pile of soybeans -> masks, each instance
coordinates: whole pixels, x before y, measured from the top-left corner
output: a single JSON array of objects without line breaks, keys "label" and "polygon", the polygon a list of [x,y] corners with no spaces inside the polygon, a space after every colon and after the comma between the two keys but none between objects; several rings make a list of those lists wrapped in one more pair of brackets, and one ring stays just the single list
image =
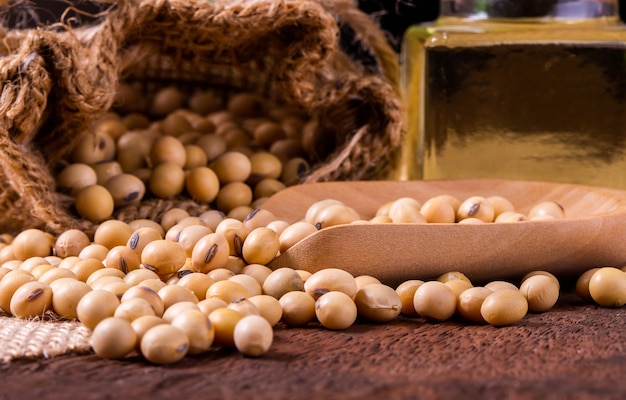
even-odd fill
[{"label": "pile of soybeans", "polygon": [[[181,209],[170,209],[159,223],[147,220],[130,222],[108,220],[100,224],[91,238],[80,230],[68,230],[56,238],[38,229],[25,230],[14,237],[5,234],[0,256],[0,308],[18,318],[53,318],[76,319],[92,330],[91,345],[96,354],[104,358],[118,359],[139,353],[149,361],[159,364],[176,362],[188,354],[199,354],[217,347],[234,347],[247,356],[259,356],[271,349],[274,325],[296,327],[316,323],[330,330],[346,330],[359,319],[377,323],[390,322],[401,315],[431,322],[439,322],[454,318],[473,323],[501,326],[515,324],[529,313],[540,313],[551,309],[558,300],[560,289],[558,278],[545,271],[535,271],[526,275],[518,286],[506,281],[492,281],[476,287],[462,272],[451,272],[431,280],[410,279],[393,288],[372,276],[354,276],[337,266],[312,272],[284,267],[273,270],[267,265],[283,251],[327,225],[320,218],[328,208],[350,210],[349,206],[328,198],[312,205],[303,220],[290,224],[261,209],[239,220],[212,209],[193,217]],[[605,267],[589,270],[578,279],[577,290],[581,296],[602,306],[621,306],[625,303],[626,273],[618,268]],[[356,219],[349,223],[394,223],[378,222],[386,212],[395,210],[393,203],[381,207],[379,215],[368,220]],[[402,198],[396,204],[405,204],[408,199]]]},{"label": "pile of soybeans", "polygon": [[[224,108],[211,93],[199,92],[187,99],[173,87],[156,93],[147,115],[134,112],[124,115],[109,113],[95,125],[93,132],[82,138],[57,176],[58,188],[74,198],[75,212],[96,224],[93,234],[70,228],[56,237],[39,229],[28,229],[14,235],[4,234],[0,246],[0,309],[15,318],[63,319],[78,320],[91,330],[91,347],[102,358],[121,359],[138,353],[151,363],[166,364],[219,347],[234,347],[247,356],[260,356],[271,349],[274,326],[297,327],[315,323],[330,330],[346,330],[359,319],[377,323],[389,322],[401,316],[434,323],[453,318],[476,324],[514,325],[528,314],[544,312],[555,306],[561,289],[558,279],[547,271],[531,271],[517,285],[506,281],[494,281],[476,285],[461,272],[453,271],[438,277],[407,280],[394,288],[372,276],[354,276],[337,265],[312,273],[295,268],[270,268],[271,261],[306,237],[329,226],[354,223],[526,223],[531,220],[564,217],[565,211],[555,201],[538,204],[526,215],[517,212],[507,199],[500,197],[457,199],[447,194],[428,199],[401,198],[382,205],[375,216],[360,216],[352,207],[330,198],[313,203],[300,221],[290,223],[261,208],[264,199],[287,186],[297,184],[308,171],[315,122],[293,108],[272,106],[254,94],[245,93],[231,97]],[[584,298],[606,307],[622,306],[626,301],[626,273],[615,266],[591,269],[579,278],[576,290]],[[201,206],[192,211],[172,206],[157,219],[120,220],[113,217],[115,210],[139,205],[146,197],[172,199],[188,196]]]},{"label": "pile of soybeans", "polygon": [[[95,223],[111,218],[116,210],[138,206],[144,199],[190,199],[199,205],[204,205],[237,216],[246,215],[266,198],[284,187],[298,183],[310,172],[310,160],[314,158],[316,123],[300,111],[288,106],[276,105],[253,93],[239,93],[224,100],[221,96],[210,91],[199,91],[187,97],[177,87],[169,86],[156,92],[143,113],[135,111],[124,114],[110,112],[94,124],[93,130],[81,136],[65,164],[58,168],[56,179],[58,190],[73,196],[75,212],[81,217]],[[124,104],[142,105],[143,97],[131,87],[122,86],[119,91],[124,97]]]}]

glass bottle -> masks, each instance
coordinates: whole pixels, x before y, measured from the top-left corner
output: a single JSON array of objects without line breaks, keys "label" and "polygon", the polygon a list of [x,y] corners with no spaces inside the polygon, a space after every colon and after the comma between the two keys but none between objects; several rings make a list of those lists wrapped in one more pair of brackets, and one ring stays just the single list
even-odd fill
[{"label": "glass bottle", "polygon": [[626,189],[626,29],[619,17],[618,0],[441,0],[441,17],[435,22],[412,26],[405,32],[401,57],[407,134],[400,165],[395,172],[397,179],[494,178],[521,179],[585,184]]}]

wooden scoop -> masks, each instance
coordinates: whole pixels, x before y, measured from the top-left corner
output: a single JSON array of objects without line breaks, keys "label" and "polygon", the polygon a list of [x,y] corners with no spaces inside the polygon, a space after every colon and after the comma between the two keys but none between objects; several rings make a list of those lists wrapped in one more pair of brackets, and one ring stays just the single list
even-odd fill
[{"label": "wooden scoop", "polygon": [[513,203],[517,211],[526,213],[538,202],[548,200],[557,201],[565,208],[566,218],[558,220],[484,224],[480,225],[444,224],[384,224],[342,225],[323,229],[301,241],[271,262],[270,268],[288,267],[314,272],[324,268],[333,267],[344,269],[356,276],[365,274],[374,276],[386,283],[394,285],[409,279],[432,279],[446,272],[457,271],[463,272],[474,282],[483,282],[496,279],[518,279],[528,272],[542,270],[561,276],[575,277],[593,267],[626,265],[626,192],[610,189],[577,185],[540,182],[482,179],[465,180],[325,182],[293,186],[279,192],[261,206],[290,223],[303,219],[308,207],[318,200],[331,198],[339,200],[352,207],[365,219],[372,218],[381,205],[401,197],[413,197],[421,202],[440,194],[450,194],[461,200],[474,195],[486,197],[494,195],[504,196]]}]

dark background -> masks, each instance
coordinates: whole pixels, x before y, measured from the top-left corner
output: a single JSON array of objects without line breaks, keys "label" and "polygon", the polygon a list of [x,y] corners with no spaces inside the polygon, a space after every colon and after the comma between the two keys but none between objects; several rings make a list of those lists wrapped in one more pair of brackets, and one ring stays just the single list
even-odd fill
[{"label": "dark background", "polygon": [[[84,0],[37,0],[23,1],[10,0],[4,6],[0,7],[0,17],[9,22],[9,26],[31,27],[38,24],[48,24],[59,21],[62,14],[70,4],[81,10],[80,13],[70,11],[65,19],[71,24],[89,23],[97,20],[96,14],[107,6]],[[440,0],[358,0],[359,7],[376,21],[386,33],[391,46],[398,50],[403,34],[407,27],[413,24],[435,20],[439,16]],[[524,14],[532,14],[532,10],[543,4],[551,2],[555,0],[492,0],[494,7],[508,10],[515,9]],[[619,0],[621,20],[626,20],[626,0]]]},{"label": "dark background", "polygon": [[364,11],[368,13],[381,27],[387,34],[390,44],[398,51],[403,32],[411,25],[422,22],[434,21],[438,17],[439,11],[439,0],[358,0],[359,7]]},{"label": "dark background", "polygon": [[[82,12],[68,11],[65,20],[71,24],[75,25],[95,22],[97,13],[109,6],[84,0],[42,0],[20,1],[10,0],[7,4],[0,8],[0,14],[11,27],[32,27],[38,25],[46,25],[59,21],[61,16],[68,6],[72,5]],[[387,34],[390,44],[397,49],[401,40],[402,34],[409,25],[421,22],[436,20],[439,10],[439,0],[358,0],[359,7],[377,22]]]}]

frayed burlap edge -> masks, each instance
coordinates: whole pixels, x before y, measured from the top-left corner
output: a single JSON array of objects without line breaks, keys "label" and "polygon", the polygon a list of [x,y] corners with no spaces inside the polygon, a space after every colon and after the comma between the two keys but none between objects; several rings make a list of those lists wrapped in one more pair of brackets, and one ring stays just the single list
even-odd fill
[{"label": "frayed burlap edge", "polygon": [[[87,49],[71,31],[59,33],[53,30],[38,29],[25,31],[9,31],[2,39],[4,50],[10,53],[1,58],[0,69],[1,93],[0,108],[0,150],[3,155],[0,159],[0,169],[3,180],[1,185],[0,212],[4,231],[16,230],[24,226],[40,227],[53,232],[61,231],[67,225],[68,215],[62,208],[52,206],[58,203],[54,179],[47,169],[55,160],[55,154],[72,145],[72,138],[62,134],[60,129],[71,132],[81,132],[94,116],[101,115],[113,102],[101,89],[114,83],[110,79],[116,75],[113,64],[97,63],[98,58]],[[52,129],[45,139],[37,139],[39,132],[48,129],[43,124],[58,125],[58,129]],[[91,74],[84,66],[92,63],[98,64],[99,68]]]},{"label": "frayed burlap edge", "polygon": [[69,353],[82,354],[92,352],[89,342],[91,331],[78,321],[32,319],[28,320],[15,318],[0,314],[0,362],[7,363],[19,359],[34,359],[49,358]]}]

